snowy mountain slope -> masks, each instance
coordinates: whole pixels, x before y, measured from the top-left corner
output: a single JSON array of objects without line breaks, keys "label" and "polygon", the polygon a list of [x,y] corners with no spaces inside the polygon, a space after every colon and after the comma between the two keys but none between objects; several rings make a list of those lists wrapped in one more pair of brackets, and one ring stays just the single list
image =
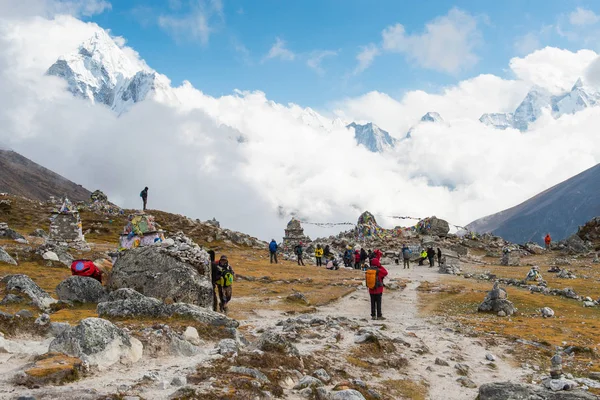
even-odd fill
[{"label": "snowy mountain slope", "polygon": [[90,39],[83,43],[75,53],[60,57],[48,70],[47,74],[63,78],[67,81],[69,90],[76,96],[106,105],[119,114],[128,110],[132,105],[145,99],[150,94],[158,90],[168,90],[170,86],[167,78],[153,71],[148,67],[125,53],[104,30],[99,30]]},{"label": "snowy mountain slope", "polygon": [[582,225],[592,218],[600,215],[600,200],[598,196],[600,189],[600,164],[591,168],[563,182],[558,184],[514,207],[477,220],[467,225],[468,229],[482,233],[491,232],[512,242],[523,243],[531,240],[541,244],[546,233],[550,233],[554,240],[562,240],[575,233],[579,225]]},{"label": "snowy mountain slope", "polygon": [[405,139],[410,139],[412,136],[412,134],[416,128],[418,126],[424,123],[442,123],[445,121],[444,120],[439,113],[435,112],[428,112],[424,115],[423,115],[418,123],[410,128],[407,133],[405,137]]},{"label": "snowy mountain slope", "polygon": [[525,98],[516,109],[514,113],[497,113],[483,114],[479,121],[485,124],[500,129],[514,128],[522,131],[526,131],[531,123],[537,120],[542,114],[544,109],[549,108],[552,112],[552,114],[556,119],[565,114],[573,114],[586,108],[600,104],[600,92],[593,88],[585,85],[580,78],[570,91],[560,95],[553,96],[545,89],[538,87],[533,87],[528,93]]},{"label": "snowy mountain slope", "polygon": [[368,123],[364,125],[357,124],[353,122],[346,127],[349,129],[354,129],[355,135],[355,139],[358,145],[362,145],[372,152],[378,152],[380,153],[395,147],[396,141],[388,132],[380,128],[376,125],[372,123]]}]

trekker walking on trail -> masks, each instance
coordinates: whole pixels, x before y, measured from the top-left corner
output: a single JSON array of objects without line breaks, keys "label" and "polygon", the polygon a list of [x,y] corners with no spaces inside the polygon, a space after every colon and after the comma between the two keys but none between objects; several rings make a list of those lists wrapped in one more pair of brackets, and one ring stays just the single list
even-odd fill
[{"label": "trekker walking on trail", "polygon": [[217,281],[220,276],[220,271],[218,267],[218,263],[215,262],[215,254],[214,250],[209,250],[208,253],[210,258],[211,268],[212,285],[213,293],[213,311],[217,312],[218,300],[217,294],[218,292],[217,285]]},{"label": "trekker walking on trail", "polygon": [[[234,277],[234,272],[225,255],[222,255],[219,261],[216,266],[217,272],[216,280],[216,284],[219,296],[219,310],[224,313],[227,313],[228,310],[227,305],[232,297],[232,285]],[[213,275],[213,282],[215,279],[215,275]]]},{"label": "trekker walking on trail", "polygon": [[317,244],[316,248],[315,249],[315,254],[316,264],[317,266],[321,266],[323,265],[322,260],[322,256],[323,258],[324,251],[320,244]]},{"label": "trekker walking on trail", "polygon": [[429,268],[432,268],[434,265],[434,261],[436,253],[434,249],[431,247],[430,246],[427,250],[427,257],[429,261]]},{"label": "trekker walking on trail", "polygon": [[437,249],[437,253],[438,265],[439,267],[442,263],[442,252],[440,248],[439,247]]},{"label": "trekker walking on trail", "polygon": [[410,257],[412,253],[412,252],[409,247],[405,244],[403,244],[403,246],[401,250],[403,259],[403,265],[404,269],[410,269]]},{"label": "trekker walking on trail", "polygon": [[148,194],[148,187],[145,187],[140,193],[140,197],[142,198],[143,204],[143,211],[146,211]]},{"label": "trekker walking on trail", "polygon": [[299,243],[295,248],[295,253],[297,256],[297,261],[298,265],[302,265],[303,266],[305,265],[303,261],[303,244],[304,243],[300,242]]},{"label": "trekker walking on trail", "polygon": [[550,250],[552,240],[550,235],[548,232],[544,239],[545,243],[546,250]]},{"label": "trekker walking on trail", "polygon": [[371,316],[372,320],[385,320],[382,314],[382,298],[384,285],[383,280],[388,274],[388,271],[381,265],[380,260],[382,254],[379,250],[375,250],[374,254],[375,254],[374,258],[370,260],[370,265],[365,273],[367,286],[369,291],[371,307]]},{"label": "trekker walking on trail", "polygon": [[270,263],[278,263],[277,256],[278,245],[277,244],[274,238],[272,240],[269,245],[270,259]]}]

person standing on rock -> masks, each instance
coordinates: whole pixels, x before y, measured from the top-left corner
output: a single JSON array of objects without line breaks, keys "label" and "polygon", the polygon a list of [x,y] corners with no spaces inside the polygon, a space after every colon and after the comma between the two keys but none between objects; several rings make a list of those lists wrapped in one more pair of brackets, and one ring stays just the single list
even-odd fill
[{"label": "person standing on rock", "polygon": [[304,243],[300,242],[299,243],[295,248],[295,253],[297,256],[297,261],[298,265],[302,265],[303,266],[305,265],[303,261],[303,244]]},{"label": "person standing on rock", "polygon": [[[234,272],[230,264],[229,266],[227,255],[222,255],[217,265],[217,278],[216,283],[220,301],[219,308],[221,312],[226,313],[228,310],[227,305],[230,301],[232,297],[232,285],[234,277]],[[214,281],[214,275],[213,278]]]},{"label": "person standing on rock", "polygon": [[427,250],[427,257],[429,261],[429,268],[432,268],[434,265],[435,254],[436,254],[434,249],[432,248],[434,247],[429,247]]},{"label": "person standing on rock", "polygon": [[321,266],[323,265],[322,260],[322,256],[323,258],[324,251],[321,245],[319,244],[318,243],[315,249],[315,254],[316,266]]},{"label": "person standing on rock", "polygon": [[401,250],[403,259],[403,265],[404,269],[410,269],[410,259],[412,252],[409,247],[405,244],[403,244],[403,246]]},{"label": "person standing on rock", "polygon": [[277,254],[278,246],[274,238],[269,244],[270,260],[271,265],[273,262],[277,264],[278,263]]},{"label": "person standing on rock", "polygon": [[[371,307],[371,314],[372,320],[385,320],[382,314],[382,298],[384,286],[383,279],[388,275],[388,271],[382,266],[380,261],[382,254],[379,250],[375,250],[374,257],[370,261],[370,267],[368,268],[366,273],[367,277],[367,285],[369,290]],[[369,278],[369,274],[373,274],[373,270],[375,274],[374,282],[369,282],[373,280]]]},{"label": "person standing on rock", "polygon": [[140,197],[142,198],[143,204],[143,211],[146,211],[148,194],[148,187],[145,187],[140,193]]},{"label": "person standing on rock", "polygon": [[551,237],[549,233],[548,232],[544,239],[545,243],[546,250],[550,250],[552,241]]}]

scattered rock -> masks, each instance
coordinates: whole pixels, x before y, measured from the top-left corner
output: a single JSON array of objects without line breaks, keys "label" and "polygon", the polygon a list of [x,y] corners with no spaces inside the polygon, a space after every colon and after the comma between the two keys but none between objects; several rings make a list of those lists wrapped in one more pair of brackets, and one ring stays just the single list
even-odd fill
[{"label": "scattered rock", "polygon": [[489,362],[494,362],[496,361],[496,357],[492,354],[491,353],[487,353],[485,356],[486,360],[491,361]]},{"label": "scattered rock", "polygon": [[82,360],[76,357],[70,357],[60,353],[51,352],[37,357],[35,363],[16,376],[15,379],[17,384],[26,386],[32,388],[48,385],[59,385],[78,380],[83,370],[83,364]]},{"label": "scattered rock", "polygon": [[475,389],[477,388],[477,385],[470,379],[465,376],[458,378],[457,381],[458,382],[464,387]]},{"label": "scattered rock", "polygon": [[177,376],[172,379],[171,384],[173,386],[179,387],[187,385],[187,378],[184,376]]},{"label": "scattered rock", "polygon": [[17,275],[9,275],[3,278],[2,281],[6,286],[6,292],[10,294],[20,295],[24,295],[28,297],[36,307],[43,311],[48,310],[52,304],[56,303],[57,301],[51,297],[48,293],[43,290],[26,275],[19,274]]},{"label": "scattered rock", "polygon": [[42,229],[38,229],[40,228],[36,229],[29,235],[33,237],[44,238],[44,239],[48,238],[48,234]]},{"label": "scattered rock", "polygon": [[59,262],[59,258],[57,254],[56,253],[51,251],[46,251],[42,256],[43,259],[46,260],[52,261]]},{"label": "scattered rock", "polygon": [[359,391],[352,389],[348,389],[344,390],[338,391],[331,395],[331,400],[365,400],[365,398]]},{"label": "scattered rock", "polygon": [[470,369],[470,368],[467,364],[461,363],[457,363],[454,367],[457,371],[458,374],[462,376],[468,376]]},{"label": "scattered rock", "polygon": [[57,287],[56,292],[59,299],[83,303],[97,303],[106,295],[106,291],[100,282],[94,278],[81,276],[72,276],[62,281]]},{"label": "scattered rock", "polygon": [[309,304],[310,306],[310,301],[307,299],[305,295],[299,292],[295,292],[286,297],[287,302],[297,303],[308,306]]},{"label": "scattered rock", "polygon": [[101,368],[105,368],[119,361],[125,363],[137,362],[141,358],[142,352],[142,344],[136,339],[131,337],[109,321],[98,318],[86,318],[77,325],[66,330],[53,340],[50,345],[49,351],[60,352],[74,357],[78,357],[92,365]]},{"label": "scattered rock", "polygon": [[544,318],[547,318],[554,317],[555,313],[552,309],[548,307],[545,307],[541,309],[541,313]]},{"label": "scattered rock", "polygon": [[171,315],[169,308],[165,303],[157,299],[145,296],[131,289],[123,288],[110,293],[105,301],[98,304],[97,310],[99,317],[122,318],[142,317],[157,318],[163,318]]},{"label": "scattered rock", "polygon": [[555,392],[562,391],[567,391],[574,390],[579,385],[575,381],[568,379],[562,378],[556,379],[548,378],[543,381],[544,387],[551,390]]},{"label": "scattered rock", "polygon": [[236,341],[232,339],[222,339],[219,343],[218,345],[219,353],[220,354],[226,357],[232,357],[237,355],[238,353],[238,347]]},{"label": "scattered rock", "polygon": [[508,248],[504,248],[500,264],[504,266],[519,266],[520,264],[520,255],[518,251],[512,250]]},{"label": "scattered rock", "polygon": [[311,376],[305,376],[294,386],[293,390],[301,390],[306,388],[310,388],[310,389],[314,388],[321,387],[323,386],[323,382],[322,382],[318,379]]},{"label": "scattered rock", "polygon": [[282,335],[270,330],[263,333],[259,339],[257,345],[258,349],[263,351],[294,355],[295,356],[299,356],[299,352],[297,348],[286,338]]},{"label": "scattered rock", "polygon": [[201,340],[199,335],[197,329],[193,327],[187,327],[183,335],[184,339],[191,343],[192,344],[197,346],[201,344]]},{"label": "scattered rock", "polygon": [[446,361],[442,359],[438,358],[436,358],[435,363],[435,365],[444,366],[449,366],[449,363]]},{"label": "scattered rock", "polygon": [[17,317],[25,319],[30,319],[34,317],[33,313],[31,311],[27,310],[20,310],[14,315]]},{"label": "scattered rock", "polygon": [[1,246],[0,249],[0,263],[5,263],[13,265],[17,265],[17,263]]},{"label": "scattered rock", "polygon": [[489,383],[481,385],[479,389],[479,400],[535,399],[552,400],[593,400],[598,398],[594,395],[581,391],[569,391],[553,392],[542,387],[508,382],[500,383]]},{"label": "scattered rock", "polygon": [[315,377],[324,383],[327,384],[331,381],[331,377],[330,376],[325,369],[319,369],[313,372],[313,376]]},{"label": "scattered rock", "polygon": [[237,366],[233,366],[229,368],[229,372],[236,374],[242,375],[249,376],[257,380],[262,383],[270,383],[270,381],[266,375],[256,369],[252,368],[242,367]]}]

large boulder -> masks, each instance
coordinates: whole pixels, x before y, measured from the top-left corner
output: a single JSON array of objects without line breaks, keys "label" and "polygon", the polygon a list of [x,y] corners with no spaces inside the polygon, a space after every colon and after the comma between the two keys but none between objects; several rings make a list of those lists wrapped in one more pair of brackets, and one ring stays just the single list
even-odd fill
[{"label": "large boulder", "polygon": [[56,291],[59,299],[69,301],[84,303],[97,303],[106,295],[106,291],[100,282],[93,278],[81,276],[71,276],[63,281],[57,286]]},{"label": "large boulder", "polygon": [[503,382],[499,383],[488,383],[480,386],[478,400],[528,400],[532,399],[549,400],[591,400],[598,399],[598,397],[587,392],[581,391],[562,391],[554,392],[541,387],[509,382]]},{"label": "large boulder", "polygon": [[417,230],[420,234],[427,235],[439,236],[443,237],[448,235],[450,228],[448,222],[434,216],[421,220],[417,225]]},{"label": "large boulder", "polygon": [[6,223],[0,223],[0,238],[7,238],[15,240],[25,240],[24,236],[17,232],[12,229],[10,229]]},{"label": "large boulder", "polygon": [[508,316],[512,315],[516,312],[516,308],[512,302],[508,300],[508,296],[506,290],[498,287],[498,281],[494,285],[492,290],[488,292],[483,302],[479,305],[478,310],[480,312],[492,312],[496,313],[501,316]]},{"label": "large boulder", "polygon": [[78,357],[93,366],[97,366],[101,369],[108,367],[118,362],[129,363],[137,362],[141,358],[143,346],[139,340],[133,338],[109,321],[98,318],[88,318],[83,320],[76,326],[67,329],[52,341],[49,348],[50,352],[60,352],[73,357]]},{"label": "large boulder", "polygon": [[5,263],[13,265],[17,265],[17,263],[1,246],[0,249],[0,263]]},{"label": "large boulder", "polygon": [[131,288],[149,297],[153,297],[169,303],[175,303],[180,302],[193,304],[212,309],[213,303],[213,289],[211,279],[210,256],[182,234],[164,243],[146,247],[141,247],[121,252],[114,266],[108,284],[109,289]]},{"label": "large boulder", "polygon": [[53,298],[26,275],[18,274],[15,275],[9,275],[3,278],[2,281],[5,285],[5,291],[8,297],[10,295],[25,296],[29,298],[33,304],[41,310],[48,310],[52,304],[58,302]]},{"label": "large boulder", "polygon": [[568,238],[564,241],[564,247],[569,253],[574,254],[586,253],[591,250],[587,243],[583,240],[577,234],[573,234]]}]

